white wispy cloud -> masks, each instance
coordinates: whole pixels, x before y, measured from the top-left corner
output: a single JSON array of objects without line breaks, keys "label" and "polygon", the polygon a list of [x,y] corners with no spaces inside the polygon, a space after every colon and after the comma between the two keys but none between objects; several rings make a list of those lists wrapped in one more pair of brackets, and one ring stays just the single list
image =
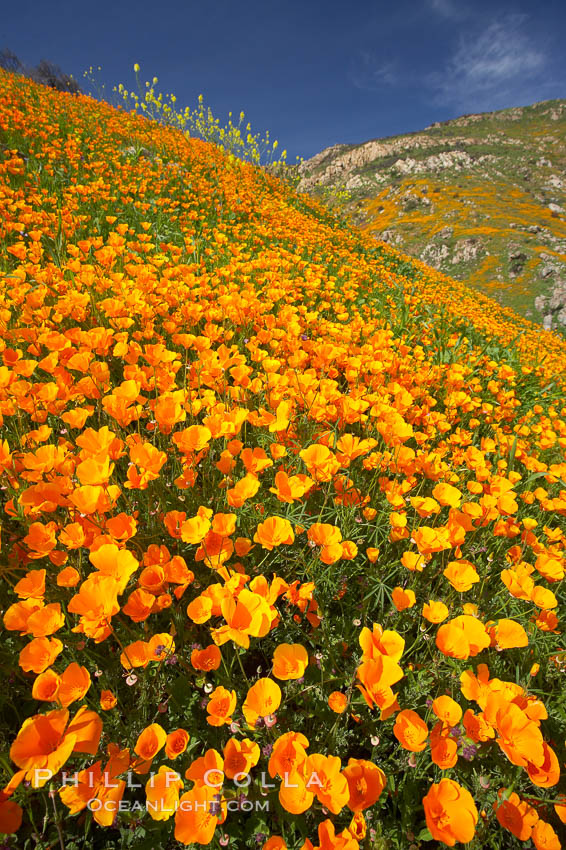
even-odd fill
[{"label": "white wispy cloud", "polygon": [[442,17],[455,21],[468,16],[468,7],[460,0],[428,0],[428,5],[431,10]]},{"label": "white wispy cloud", "polygon": [[395,64],[390,61],[382,61],[370,51],[361,51],[353,62],[348,75],[350,80],[355,87],[367,91],[375,91],[387,86],[395,85],[398,80],[397,72]]},{"label": "white wispy cloud", "polygon": [[502,18],[493,21],[474,37],[464,36],[443,70],[429,75],[428,82],[438,102],[465,108],[496,108],[501,103],[509,104],[509,98],[526,90],[536,88],[541,82],[541,76],[546,67],[545,52],[533,42],[526,33],[527,16],[520,14],[510,14]]}]

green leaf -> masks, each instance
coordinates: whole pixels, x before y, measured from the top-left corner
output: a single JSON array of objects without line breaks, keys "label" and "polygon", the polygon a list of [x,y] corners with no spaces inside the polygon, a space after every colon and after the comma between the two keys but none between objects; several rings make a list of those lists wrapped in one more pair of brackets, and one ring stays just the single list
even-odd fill
[{"label": "green leaf", "polygon": [[416,837],[418,841],[431,841],[433,837],[428,829],[429,828],[425,828],[420,831],[420,832]]}]

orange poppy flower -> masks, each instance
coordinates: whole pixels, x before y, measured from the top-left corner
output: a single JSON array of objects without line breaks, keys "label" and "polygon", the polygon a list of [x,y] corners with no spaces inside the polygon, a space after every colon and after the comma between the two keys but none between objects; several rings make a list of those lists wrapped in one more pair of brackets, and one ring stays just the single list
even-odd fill
[{"label": "orange poppy flower", "polygon": [[35,637],[44,637],[58,630],[64,623],[64,617],[58,603],[45,606],[43,599],[30,597],[10,606],[4,615],[3,621],[6,629],[14,631],[18,631],[22,634],[31,634]]},{"label": "orange poppy flower", "polygon": [[226,744],[223,751],[224,759],[224,764],[223,768],[225,776],[230,779],[236,778],[241,779],[248,774],[251,769],[258,763],[260,756],[260,749],[258,744],[247,738],[240,740],[231,737]]},{"label": "orange poppy flower", "polygon": [[213,603],[211,599],[201,594],[190,602],[187,608],[187,615],[194,623],[201,624],[206,622],[212,617]]},{"label": "orange poppy flower", "polygon": [[169,511],[164,515],[163,520],[164,524],[170,536],[176,539],[181,539],[181,527],[186,518],[186,512],[176,511]]},{"label": "orange poppy flower", "polygon": [[240,457],[248,473],[258,474],[273,465],[273,461],[268,457],[265,451],[259,447],[253,448],[255,449],[246,448],[241,452]]},{"label": "orange poppy flower", "polygon": [[392,685],[401,680],[404,676],[402,668],[390,657],[386,655],[380,655],[376,658],[363,662],[358,669],[357,676],[361,683],[358,687],[370,709],[375,706],[379,707],[383,712],[396,704],[396,697],[392,690]]},{"label": "orange poppy flower", "polygon": [[7,798],[0,791],[0,833],[8,835],[18,832],[21,825],[23,817],[23,810],[21,806],[14,801]]},{"label": "orange poppy flower", "polygon": [[401,558],[401,563],[408,569],[413,572],[415,571],[419,572],[423,571],[426,564],[426,559],[423,554],[406,551]]},{"label": "orange poppy flower", "polygon": [[522,626],[514,620],[504,618],[497,621],[497,623],[487,628],[491,638],[492,644],[500,650],[527,646],[529,642],[527,634]]},{"label": "orange poppy flower", "polygon": [[464,788],[454,781],[446,778],[441,780],[439,784],[433,784],[423,800],[426,822],[428,828],[434,840],[438,840],[451,847],[457,842],[467,843],[471,841],[474,836],[479,815],[471,794]]},{"label": "orange poppy flower", "polygon": [[[536,810],[520,799],[516,793],[512,792],[507,799],[501,800],[493,804],[497,819],[501,826],[509,831],[521,841],[526,841],[531,838],[533,827],[539,818]],[[500,799],[503,792],[499,791]]]},{"label": "orange poppy flower", "polygon": [[241,507],[249,499],[256,495],[260,487],[260,482],[256,475],[248,473],[233,486],[235,487],[226,490],[227,500],[230,507],[237,508]]},{"label": "orange poppy flower", "polygon": [[180,798],[175,818],[175,827],[174,836],[176,840],[183,844],[197,844],[208,845],[212,840],[217,824],[221,818],[222,810],[216,796],[216,789],[205,785],[196,785],[193,789],[183,794]]},{"label": "orange poppy flower", "polygon": [[548,823],[539,819],[535,825],[531,836],[536,850],[561,850],[563,845],[553,827]]},{"label": "orange poppy flower", "polygon": [[120,549],[117,544],[112,543],[108,544],[104,544],[95,551],[90,553],[89,559],[100,574],[113,577],[117,581],[118,593],[122,593],[126,586],[130,578],[139,566],[139,562],[129,550],[125,549]]},{"label": "orange poppy flower", "polygon": [[157,753],[166,743],[167,735],[164,729],[158,723],[153,723],[142,731],[138,737],[134,749],[135,753],[145,760],[150,760],[154,758]]},{"label": "orange poppy flower", "polygon": [[71,662],[61,675],[57,694],[57,698],[63,708],[67,708],[72,702],[83,699],[90,687],[91,683],[91,677],[86,667],[78,665],[76,662]]},{"label": "orange poppy flower", "polygon": [[34,522],[30,527],[27,535],[23,538],[23,542],[29,547],[30,551],[29,556],[32,558],[40,558],[45,556],[55,548],[56,544],[56,538],[57,526],[55,522],[51,522],[45,525],[40,522]]},{"label": "orange poppy flower", "polygon": [[111,632],[110,620],[120,609],[117,597],[119,590],[119,585],[114,577],[97,572],[88,577],[81,585],[78,592],[70,600],[67,609],[70,613],[76,613],[80,615],[80,630],[97,642],[104,640]]},{"label": "orange poppy flower", "polygon": [[231,536],[235,531],[237,518],[236,514],[217,513],[213,516],[212,523],[212,531],[217,534],[223,537]]},{"label": "orange poppy flower", "polygon": [[558,607],[558,600],[555,594],[550,589],[540,586],[535,586],[530,596],[531,601],[538,607],[544,610],[549,610]]},{"label": "orange poppy flower", "polygon": [[307,535],[309,540],[318,546],[329,546],[342,542],[342,534],[339,528],[334,525],[326,523],[314,523],[308,530]]},{"label": "orange poppy flower", "polygon": [[551,582],[561,581],[565,576],[565,572],[564,559],[559,559],[549,554],[545,553],[538,556],[535,562],[535,569],[545,578]]},{"label": "orange poppy flower", "polygon": [[212,438],[212,433],[208,427],[200,425],[194,425],[173,434],[172,439],[182,453],[189,454],[201,452],[208,444]]},{"label": "orange poppy flower", "polygon": [[397,715],[393,730],[395,736],[403,748],[413,752],[422,752],[426,747],[426,741],[428,737],[429,731],[426,724],[415,711],[406,708]]},{"label": "orange poppy flower", "polygon": [[61,680],[59,675],[51,669],[47,669],[42,673],[38,675],[34,682],[32,689],[32,695],[34,699],[42,701],[52,701],[56,699]]},{"label": "orange poppy flower", "polygon": [[44,603],[42,599],[29,598],[25,600],[15,603],[8,608],[3,617],[4,627],[11,631],[18,631],[22,634],[28,633],[28,622],[33,613],[40,611],[44,607]]},{"label": "orange poppy flower", "polygon": [[203,649],[194,649],[191,653],[190,660],[194,669],[205,672],[215,670],[219,668],[222,660],[221,650],[215,644],[211,644]]},{"label": "orange poppy flower", "polygon": [[328,700],[328,705],[332,711],[338,714],[342,714],[346,710],[348,702],[348,699],[346,695],[339,691],[334,691],[329,695]]},{"label": "orange poppy flower", "polygon": [[96,485],[82,485],[75,488],[68,498],[81,514],[93,514],[98,511],[103,499],[105,490],[102,486]]},{"label": "orange poppy flower", "polygon": [[179,774],[166,765],[161,765],[157,773],[152,776],[145,786],[147,809],[152,819],[158,821],[167,820],[177,812],[180,791],[183,787],[183,782]]},{"label": "orange poppy flower", "polygon": [[463,713],[462,709],[458,703],[448,695],[441,695],[434,700],[432,704],[432,710],[438,719],[450,726],[455,726],[460,722]]},{"label": "orange poppy flower", "polygon": [[471,709],[467,709],[463,717],[463,723],[467,736],[475,742],[484,742],[492,739],[496,736],[493,727],[487,721],[482,713],[476,715]]},{"label": "orange poppy flower", "polygon": [[166,742],[167,734],[163,728],[157,723],[153,723],[141,732],[135,744],[134,751],[139,758],[132,766],[135,772],[139,774],[145,774],[149,771],[152,761],[158,752],[162,749]]},{"label": "orange poppy flower", "polygon": [[460,490],[446,483],[440,483],[435,486],[432,491],[433,498],[437,500],[440,505],[445,506],[456,507],[459,505],[462,498],[462,494]]},{"label": "orange poppy flower", "polygon": [[274,714],[278,709],[281,703],[282,695],[279,685],[271,679],[267,678],[260,678],[249,689],[245,700],[242,709],[245,719],[249,726],[255,728],[259,720]]},{"label": "orange poppy flower", "polygon": [[129,595],[127,603],[122,608],[122,612],[131,618],[135,622],[144,622],[153,610],[156,601],[154,595],[140,588],[138,588]]},{"label": "orange poppy flower", "polygon": [[167,736],[165,746],[165,753],[167,758],[174,759],[183,753],[184,753],[189,743],[190,737],[186,730],[180,728],[171,732]]},{"label": "orange poppy flower", "polygon": [[392,600],[395,607],[399,612],[413,607],[416,603],[416,597],[414,591],[410,589],[405,589],[399,586],[393,589],[392,594]]},{"label": "orange poppy flower", "polygon": [[84,810],[88,805],[93,812],[93,819],[100,825],[106,827],[111,825],[116,815],[126,787],[126,781],[117,779],[120,774],[129,768],[129,750],[125,750],[113,752],[111,746],[108,752],[112,754],[104,769],[100,761],[77,773],[73,783],[66,784],[58,791],[63,802],[69,809],[72,815]]},{"label": "orange poppy flower", "polygon": [[207,721],[210,725],[217,726],[232,723],[232,714],[236,706],[237,699],[235,690],[229,691],[222,686],[218,686],[210,695],[210,698],[206,708],[208,714]]},{"label": "orange poppy flower", "polygon": [[436,500],[429,497],[412,497],[410,500],[411,504],[415,509],[420,518],[426,518],[438,513],[440,510],[440,505]]},{"label": "orange poppy flower", "polygon": [[204,755],[192,762],[190,766],[185,772],[185,777],[195,783],[195,785],[207,785],[210,787],[218,788],[222,786],[224,778],[223,765],[223,758],[217,750],[213,749],[208,749]]},{"label": "orange poppy flower", "polygon": [[275,547],[282,545],[289,545],[293,543],[295,538],[291,523],[286,519],[278,517],[270,517],[258,525],[254,538],[254,542],[260,543],[263,549],[271,550]]},{"label": "orange poppy flower", "polygon": [[105,528],[106,532],[110,535],[117,541],[125,542],[135,536],[137,529],[137,523],[134,517],[123,512],[107,519]]},{"label": "orange poppy flower", "polygon": [[349,793],[348,808],[355,813],[361,812],[370,807],[378,800],[386,785],[386,777],[383,771],[372,762],[367,760],[350,758],[347,765],[342,772],[348,783]]},{"label": "orange poppy flower", "polygon": [[462,694],[468,699],[477,702],[481,708],[485,708],[486,704],[487,698],[491,690],[491,683],[499,680],[490,680],[489,675],[489,667],[485,664],[478,664],[476,674],[471,670],[467,670],[462,673],[460,677],[461,687]]},{"label": "orange poppy flower", "polygon": [[38,714],[26,719],[10,749],[10,757],[15,764],[25,771],[25,777],[34,788],[42,787],[65,763],[73,751],[92,754],[96,752],[102,731],[102,722],[97,714],[81,707],[70,723],[67,709],[57,709],[44,715]]},{"label": "orange poppy flower", "polygon": [[40,570],[32,570],[15,585],[13,589],[20,599],[37,598],[43,597],[45,593],[45,580],[46,572],[44,568]]},{"label": "orange poppy flower", "polygon": [[66,525],[59,535],[59,540],[62,545],[71,550],[80,548],[85,545],[86,535],[83,527],[79,522],[74,522]]},{"label": "orange poppy flower", "polygon": [[529,761],[527,769],[530,780],[539,787],[552,787],[556,785],[560,778],[560,765],[555,752],[546,742],[543,742],[544,758],[543,764],[538,765]]},{"label": "orange poppy flower", "polygon": [[272,673],[277,679],[286,680],[298,679],[302,677],[308,665],[308,654],[305,648],[299,644],[288,644],[284,643],[279,645],[274,651],[273,660],[273,668]]},{"label": "orange poppy flower", "polygon": [[314,794],[312,790],[309,790],[305,777],[297,772],[293,772],[285,775],[284,780],[280,787],[278,796],[280,804],[287,812],[297,815],[301,814],[308,810],[314,801]]},{"label": "orange poppy flower", "polygon": [[226,625],[213,630],[211,634],[215,643],[220,646],[230,640],[245,648],[249,647],[249,636],[262,637],[268,633],[275,616],[267,600],[262,596],[244,588],[235,600],[231,595],[223,599],[221,605],[221,613],[226,621]]},{"label": "orange poppy flower", "polygon": [[117,698],[111,690],[102,690],[100,696],[100,705],[101,709],[106,711],[110,710],[116,706],[117,702]]},{"label": "orange poppy flower", "polygon": [[484,624],[470,615],[461,615],[440,626],[436,638],[436,646],[447,656],[465,660],[471,656],[475,656],[490,644],[490,639]]},{"label": "orange poppy flower", "polygon": [[280,836],[271,836],[262,846],[261,850],[288,850],[287,845],[283,838]]},{"label": "orange poppy flower", "polygon": [[59,603],[51,603],[32,613],[27,619],[26,628],[27,632],[35,637],[45,637],[50,635],[62,628],[65,623],[65,618]]},{"label": "orange poppy flower", "polygon": [[270,492],[274,493],[280,501],[291,504],[304,496],[314,485],[314,481],[304,474],[300,474],[289,476],[285,471],[281,470],[275,476],[274,487],[270,488]]},{"label": "orange poppy flower", "polygon": [[430,600],[423,605],[422,614],[425,619],[432,623],[438,624],[443,622],[449,616],[449,610],[443,602]]},{"label": "orange poppy flower", "polygon": [[63,643],[56,638],[40,637],[42,638],[35,638],[22,649],[19,656],[19,665],[24,672],[32,672],[40,674],[53,664],[58,655],[63,651]]},{"label": "orange poppy flower", "polygon": [[464,559],[457,561],[450,561],[443,573],[454,589],[461,593],[470,590],[474,584],[479,582],[480,578],[473,564]]},{"label": "orange poppy flower", "polygon": [[445,770],[452,768],[456,765],[458,758],[457,752],[458,748],[458,744],[450,735],[450,729],[444,725],[441,721],[438,721],[432,729],[430,737],[430,751],[431,759],[440,769]]},{"label": "orange poppy flower", "polygon": [[147,642],[143,641],[136,641],[126,646],[120,656],[120,661],[123,667],[127,670],[140,667],[146,667],[151,659],[149,655],[149,648]]},{"label": "orange poppy flower", "polygon": [[540,612],[533,620],[539,630],[545,632],[558,632],[559,621],[557,615],[552,611],[544,610]]},{"label": "orange poppy flower", "polygon": [[506,703],[497,712],[495,725],[499,736],[496,741],[512,763],[516,765],[526,767],[530,762],[536,767],[540,767],[544,764],[546,755],[542,736],[539,726],[533,721],[529,719],[525,712],[513,703]]},{"label": "orange poppy flower", "polygon": [[154,661],[161,662],[171,657],[175,652],[175,644],[173,636],[168,633],[157,633],[151,637],[147,643],[148,651],[148,657],[150,661]]},{"label": "orange poppy flower", "polygon": [[359,643],[363,653],[363,661],[367,660],[376,659],[380,656],[386,655],[396,661],[400,660],[404,650],[405,642],[401,635],[397,632],[392,630],[385,630],[378,624],[374,623],[372,631],[366,626],[361,631],[359,637]]},{"label": "orange poppy flower", "polygon": [[334,814],[338,814],[348,802],[350,796],[349,787],[346,777],[341,771],[341,761],[339,757],[315,753],[308,756],[305,774],[307,778],[306,783],[307,788],[314,793],[320,803]]},{"label": "orange poppy flower", "polygon": [[200,544],[206,536],[211,527],[210,518],[204,515],[199,514],[184,521],[181,527],[181,538],[185,543]]},{"label": "orange poppy flower", "polygon": [[304,775],[306,766],[307,756],[306,750],[309,746],[309,741],[302,733],[291,731],[282,735],[275,741],[269,761],[268,766],[269,775],[273,778],[277,775],[282,779],[287,775],[294,773]]},{"label": "orange poppy flower", "polygon": [[307,448],[300,451],[299,455],[307,467],[310,476],[316,481],[323,482],[330,481],[341,465],[327,446],[317,444],[313,444]]},{"label": "orange poppy flower", "polygon": [[80,581],[80,574],[74,567],[70,566],[60,570],[57,576],[57,585],[61,587],[75,587]]}]

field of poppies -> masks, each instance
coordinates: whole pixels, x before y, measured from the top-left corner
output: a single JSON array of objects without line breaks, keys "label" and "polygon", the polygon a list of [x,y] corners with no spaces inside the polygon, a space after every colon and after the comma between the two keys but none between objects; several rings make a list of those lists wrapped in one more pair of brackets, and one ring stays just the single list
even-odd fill
[{"label": "field of poppies", "polygon": [[468,843],[470,848],[559,848],[566,821],[566,715],[564,622],[566,547],[566,343],[480,295],[374,241],[262,169],[184,133],[83,96],[61,94],[0,71],[0,460],[2,661],[0,830],[4,848],[165,850],[186,845],[273,850],[414,850]]}]

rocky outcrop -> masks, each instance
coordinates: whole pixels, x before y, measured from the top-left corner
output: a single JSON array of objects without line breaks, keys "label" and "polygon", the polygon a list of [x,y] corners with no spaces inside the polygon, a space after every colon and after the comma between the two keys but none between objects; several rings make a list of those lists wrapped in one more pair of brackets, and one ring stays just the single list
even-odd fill
[{"label": "rocky outcrop", "polygon": [[548,329],[552,328],[557,329],[566,327],[566,280],[557,280],[553,285],[552,290],[546,295],[540,295],[535,300],[535,306],[542,316],[543,326]]},{"label": "rocky outcrop", "polygon": [[434,244],[427,244],[421,253],[420,258],[427,264],[435,268],[440,269],[443,263],[450,255],[450,250],[446,244],[442,244],[438,245]]},{"label": "rocky outcrop", "polygon": [[456,243],[454,253],[451,259],[451,264],[456,265],[462,263],[467,263],[475,261],[485,250],[477,238],[473,237],[461,240]]},{"label": "rocky outcrop", "polygon": [[[473,139],[454,137],[440,138],[417,134],[388,141],[375,140],[355,147],[340,145],[336,145],[326,149],[310,159],[303,162],[299,167],[301,180],[298,186],[298,191],[309,191],[318,186],[324,186],[338,181],[345,184],[352,173],[376,161],[411,151],[421,151],[436,147],[451,147],[456,148],[472,143]],[[438,158],[438,163],[448,161]],[[404,162],[403,158],[399,158],[396,162]]]}]

